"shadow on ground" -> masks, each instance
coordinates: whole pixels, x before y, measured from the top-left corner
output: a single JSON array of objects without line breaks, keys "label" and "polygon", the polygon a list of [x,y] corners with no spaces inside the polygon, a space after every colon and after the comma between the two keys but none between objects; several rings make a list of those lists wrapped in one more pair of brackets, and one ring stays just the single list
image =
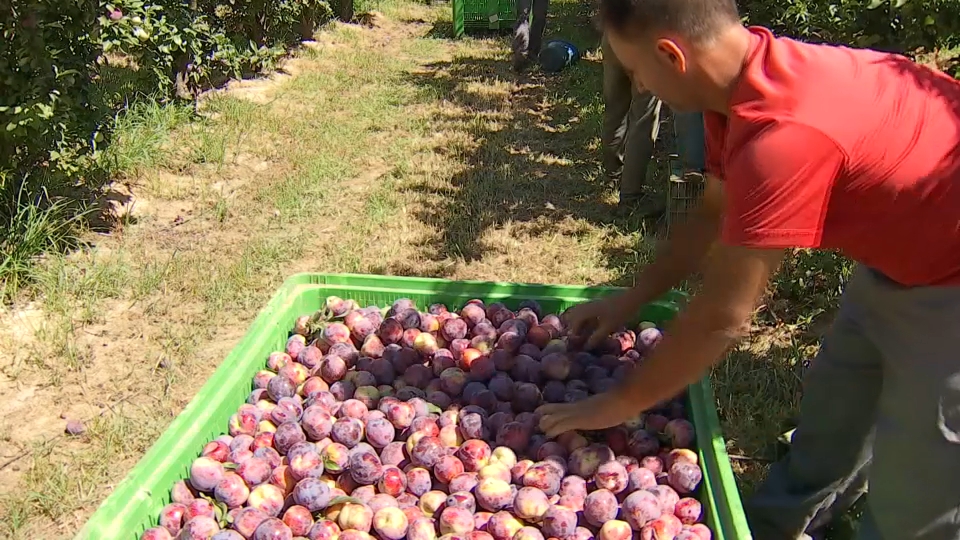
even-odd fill
[{"label": "shadow on ground", "polygon": [[[404,188],[418,193],[425,202],[415,217],[441,232],[433,245],[423,246],[423,255],[433,261],[460,259],[469,262],[481,259],[486,249],[482,240],[484,234],[509,222],[533,236],[556,230],[575,237],[585,234],[583,221],[623,234],[652,229],[658,224],[616,215],[616,190],[606,182],[600,167],[601,84],[602,68],[596,53],[600,37],[590,24],[589,7],[578,2],[551,4],[551,15],[544,41],[556,37],[568,40],[580,47],[582,58],[578,63],[557,75],[544,74],[535,69],[523,74],[513,73],[507,55],[509,35],[494,36],[505,44],[496,58],[464,53],[450,61],[431,63],[411,75],[414,83],[450,106],[442,107],[434,118],[439,130],[469,132],[474,142],[461,148],[454,145],[446,151],[457,152],[465,167],[443,182],[424,181]],[[617,271],[616,285],[629,282],[647,247],[637,245],[637,249],[605,248],[608,267]],[[437,33],[449,32],[447,24],[440,24]]]}]

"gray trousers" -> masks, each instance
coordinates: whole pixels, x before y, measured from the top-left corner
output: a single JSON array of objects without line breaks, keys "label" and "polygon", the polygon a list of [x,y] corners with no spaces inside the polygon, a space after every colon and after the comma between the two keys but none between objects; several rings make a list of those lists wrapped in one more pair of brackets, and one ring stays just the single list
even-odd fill
[{"label": "gray trousers", "polygon": [[517,0],[516,8],[517,12],[517,19],[514,29],[514,35],[512,46],[514,61],[519,61],[526,57],[534,59],[539,55],[549,6],[549,0]]},{"label": "gray trousers", "polygon": [[902,287],[873,270],[860,267],[855,272],[844,293],[838,316],[806,375],[797,428],[787,457],[773,466],[767,479],[747,505],[747,514],[755,540],[783,540],[799,538],[843,510],[869,485],[865,511],[857,537],[864,540],[960,540],[960,287]]},{"label": "gray trousers", "polygon": [[603,91],[604,111],[602,131],[602,161],[605,172],[609,177],[619,180],[620,197],[640,195],[646,183],[647,169],[653,153],[654,143],[658,135],[661,101],[649,92],[638,93],[635,86],[615,56],[604,35],[601,45],[603,58]]}]

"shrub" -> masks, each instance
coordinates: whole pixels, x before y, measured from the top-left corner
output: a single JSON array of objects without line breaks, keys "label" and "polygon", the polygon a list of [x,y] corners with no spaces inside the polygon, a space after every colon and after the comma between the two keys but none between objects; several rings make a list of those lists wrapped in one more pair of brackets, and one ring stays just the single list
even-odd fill
[{"label": "shrub", "polygon": [[960,44],[960,2],[953,0],[787,0],[780,2],[769,2],[765,0],[745,0],[740,6],[749,23],[767,26],[779,33],[809,41],[833,43],[873,48],[906,54],[914,54],[918,52],[935,53],[953,48]]}]

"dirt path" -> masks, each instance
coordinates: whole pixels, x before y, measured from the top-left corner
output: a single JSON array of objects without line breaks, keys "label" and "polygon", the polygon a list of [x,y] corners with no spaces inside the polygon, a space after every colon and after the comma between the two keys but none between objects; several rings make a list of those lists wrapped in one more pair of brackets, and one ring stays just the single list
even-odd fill
[{"label": "dirt path", "polygon": [[[602,182],[598,167],[599,65],[591,50],[579,64],[558,77],[516,76],[509,72],[505,38],[448,40],[448,6],[433,8],[398,1],[384,3],[372,26],[333,24],[269,79],[235,83],[203,100],[199,119],[175,107],[141,107],[122,119],[113,153],[126,172],[117,185],[125,226],[112,234],[92,237],[90,248],[40,265],[36,301],[23,303],[0,316],[0,380],[9,390],[0,408],[0,538],[51,538],[70,537],[203,384],[286,276],[299,271],[354,272],[548,283],[625,284],[650,250],[641,240],[640,223],[613,219],[614,192]],[[592,48],[598,43],[578,2],[570,1],[553,6],[552,31]],[[729,382],[755,367],[755,356],[726,368]],[[86,431],[77,437],[63,434],[66,420],[83,420]],[[731,410],[745,404],[728,398],[721,381],[721,401]],[[737,412],[748,416],[770,411],[761,404]]]}]

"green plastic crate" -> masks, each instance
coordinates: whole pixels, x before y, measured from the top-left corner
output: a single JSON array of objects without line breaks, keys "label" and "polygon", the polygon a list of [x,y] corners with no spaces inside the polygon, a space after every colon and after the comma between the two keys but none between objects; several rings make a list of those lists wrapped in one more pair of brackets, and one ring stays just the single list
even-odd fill
[{"label": "green plastic crate", "polygon": [[498,31],[512,29],[516,21],[516,0],[452,0],[454,37],[461,37],[465,31],[474,30],[491,30]]},{"label": "green plastic crate", "polygon": [[[137,540],[142,531],[156,524],[159,512],[170,500],[170,489],[175,482],[188,476],[189,467],[207,442],[225,432],[229,418],[247,398],[254,374],[264,366],[269,353],[283,348],[296,317],[317,310],[329,294],[354,299],[361,305],[386,305],[400,297],[408,297],[422,307],[438,301],[456,307],[473,298],[503,302],[514,310],[521,299],[536,299],[546,311],[559,312],[573,305],[615,292],[617,288],[539,285],[344,274],[298,274],[288,279],[256,319],[248,331],[190,403],[104,502],[75,538],[79,540]],[[750,536],[722,436],[709,381],[703,380],[689,387],[688,396],[691,419],[695,426],[704,477],[700,490],[706,522],[714,532],[715,540],[750,540]],[[640,319],[663,323],[673,317],[687,297],[682,293],[674,292],[647,306],[640,314]]]}]

